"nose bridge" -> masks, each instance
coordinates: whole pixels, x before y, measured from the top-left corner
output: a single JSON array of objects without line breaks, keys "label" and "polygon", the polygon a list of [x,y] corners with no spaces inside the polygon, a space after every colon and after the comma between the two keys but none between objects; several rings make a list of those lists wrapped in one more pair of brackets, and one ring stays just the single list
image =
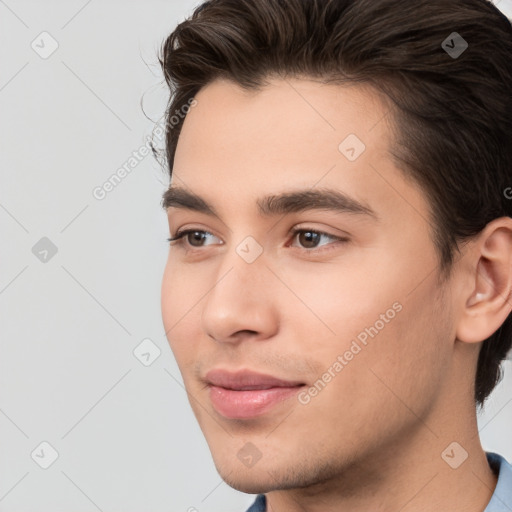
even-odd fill
[{"label": "nose bridge", "polygon": [[246,299],[259,293],[257,289],[266,278],[268,271],[266,268],[266,259],[263,246],[252,236],[246,236],[242,241],[237,244],[233,244],[229,249],[222,257],[222,262],[219,267],[216,281],[222,290],[227,293],[244,291],[244,296]]},{"label": "nose bridge", "polygon": [[268,333],[273,329],[276,320],[275,311],[275,305],[268,284],[268,272],[262,247],[253,237],[246,237],[242,242],[232,248],[222,256],[222,263],[218,266],[213,287],[206,296],[203,304],[202,321],[204,331],[212,337],[220,341],[225,340],[231,340],[238,331],[253,331],[259,333]]}]

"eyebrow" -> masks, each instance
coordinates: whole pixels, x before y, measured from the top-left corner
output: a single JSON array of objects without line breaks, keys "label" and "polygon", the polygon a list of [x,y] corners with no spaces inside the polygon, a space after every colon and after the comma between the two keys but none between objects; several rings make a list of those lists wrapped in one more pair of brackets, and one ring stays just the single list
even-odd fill
[{"label": "eyebrow", "polygon": [[[363,215],[378,220],[379,218],[375,211],[367,205],[362,203],[342,192],[332,189],[306,189],[302,190],[294,190],[275,195],[269,195],[257,200],[259,214],[263,216],[271,216],[303,212],[313,210],[325,210],[337,213]],[[216,217],[220,220],[220,216],[214,207],[201,197],[194,193],[182,187],[170,187],[162,196],[162,207],[166,209],[171,208],[187,209]]]}]

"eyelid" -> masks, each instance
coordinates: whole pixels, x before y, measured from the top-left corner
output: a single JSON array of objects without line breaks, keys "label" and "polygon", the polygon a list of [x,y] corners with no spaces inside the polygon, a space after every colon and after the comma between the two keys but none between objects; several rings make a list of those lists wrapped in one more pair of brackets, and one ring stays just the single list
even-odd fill
[{"label": "eyelid", "polygon": [[[212,232],[205,229],[197,228],[187,228],[183,229],[178,229],[174,235],[167,239],[170,242],[175,242],[175,241],[179,243],[183,242],[187,234],[197,232],[204,233],[219,238]],[[200,247],[192,247],[194,249],[200,249]],[[221,243],[224,244],[224,242]]]},{"label": "eyelid", "polygon": [[[346,232],[339,229],[335,230],[340,234],[336,234],[323,229],[322,228],[314,227],[306,223],[303,224],[298,224],[294,226],[290,229],[289,234],[295,234],[299,231],[310,231],[330,237],[336,239],[349,239],[350,237],[349,233]],[[330,229],[334,231],[334,227]]]}]

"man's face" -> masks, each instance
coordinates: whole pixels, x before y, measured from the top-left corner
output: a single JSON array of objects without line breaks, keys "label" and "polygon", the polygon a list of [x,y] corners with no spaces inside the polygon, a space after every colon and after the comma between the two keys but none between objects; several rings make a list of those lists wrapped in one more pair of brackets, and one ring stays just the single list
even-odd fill
[{"label": "man's face", "polygon": [[[438,259],[429,232],[427,201],[419,188],[405,178],[389,157],[391,134],[384,104],[368,88],[319,85],[315,81],[297,80],[273,81],[259,92],[248,92],[227,81],[216,81],[201,90],[185,122],[178,143],[171,186],[195,193],[214,208],[219,217],[190,209],[170,207],[168,211],[171,236],[180,230],[202,231],[182,238],[183,245],[171,245],[162,285],[163,321],[171,347],[180,368],[193,411],[206,438],[219,473],[232,487],[251,493],[311,485],[371,459],[388,457],[417,433],[445,387],[454,330],[450,308],[438,284]],[[353,202],[343,211],[330,208],[299,211],[288,202],[288,208],[258,210],[265,197],[297,192],[309,194],[328,190],[344,194]],[[291,382],[288,388],[260,390],[228,390],[208,384],[208,372],[219,369],[231,373],[250,371]]]}]

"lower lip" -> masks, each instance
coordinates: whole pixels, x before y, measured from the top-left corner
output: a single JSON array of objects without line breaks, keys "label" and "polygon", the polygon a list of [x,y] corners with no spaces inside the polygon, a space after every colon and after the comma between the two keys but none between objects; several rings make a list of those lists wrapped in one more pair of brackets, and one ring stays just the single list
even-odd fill
[{"label": "lower lip", "polygon": [[239,391],[224,388],[211,385],[209,388],[211,401],[215,409],[222,415],[231,419],[245,419],[254,417],[265,413],[275,406],[279,403],[297,394],[303,386],[285,387],[276,387],[268,389]]}]

